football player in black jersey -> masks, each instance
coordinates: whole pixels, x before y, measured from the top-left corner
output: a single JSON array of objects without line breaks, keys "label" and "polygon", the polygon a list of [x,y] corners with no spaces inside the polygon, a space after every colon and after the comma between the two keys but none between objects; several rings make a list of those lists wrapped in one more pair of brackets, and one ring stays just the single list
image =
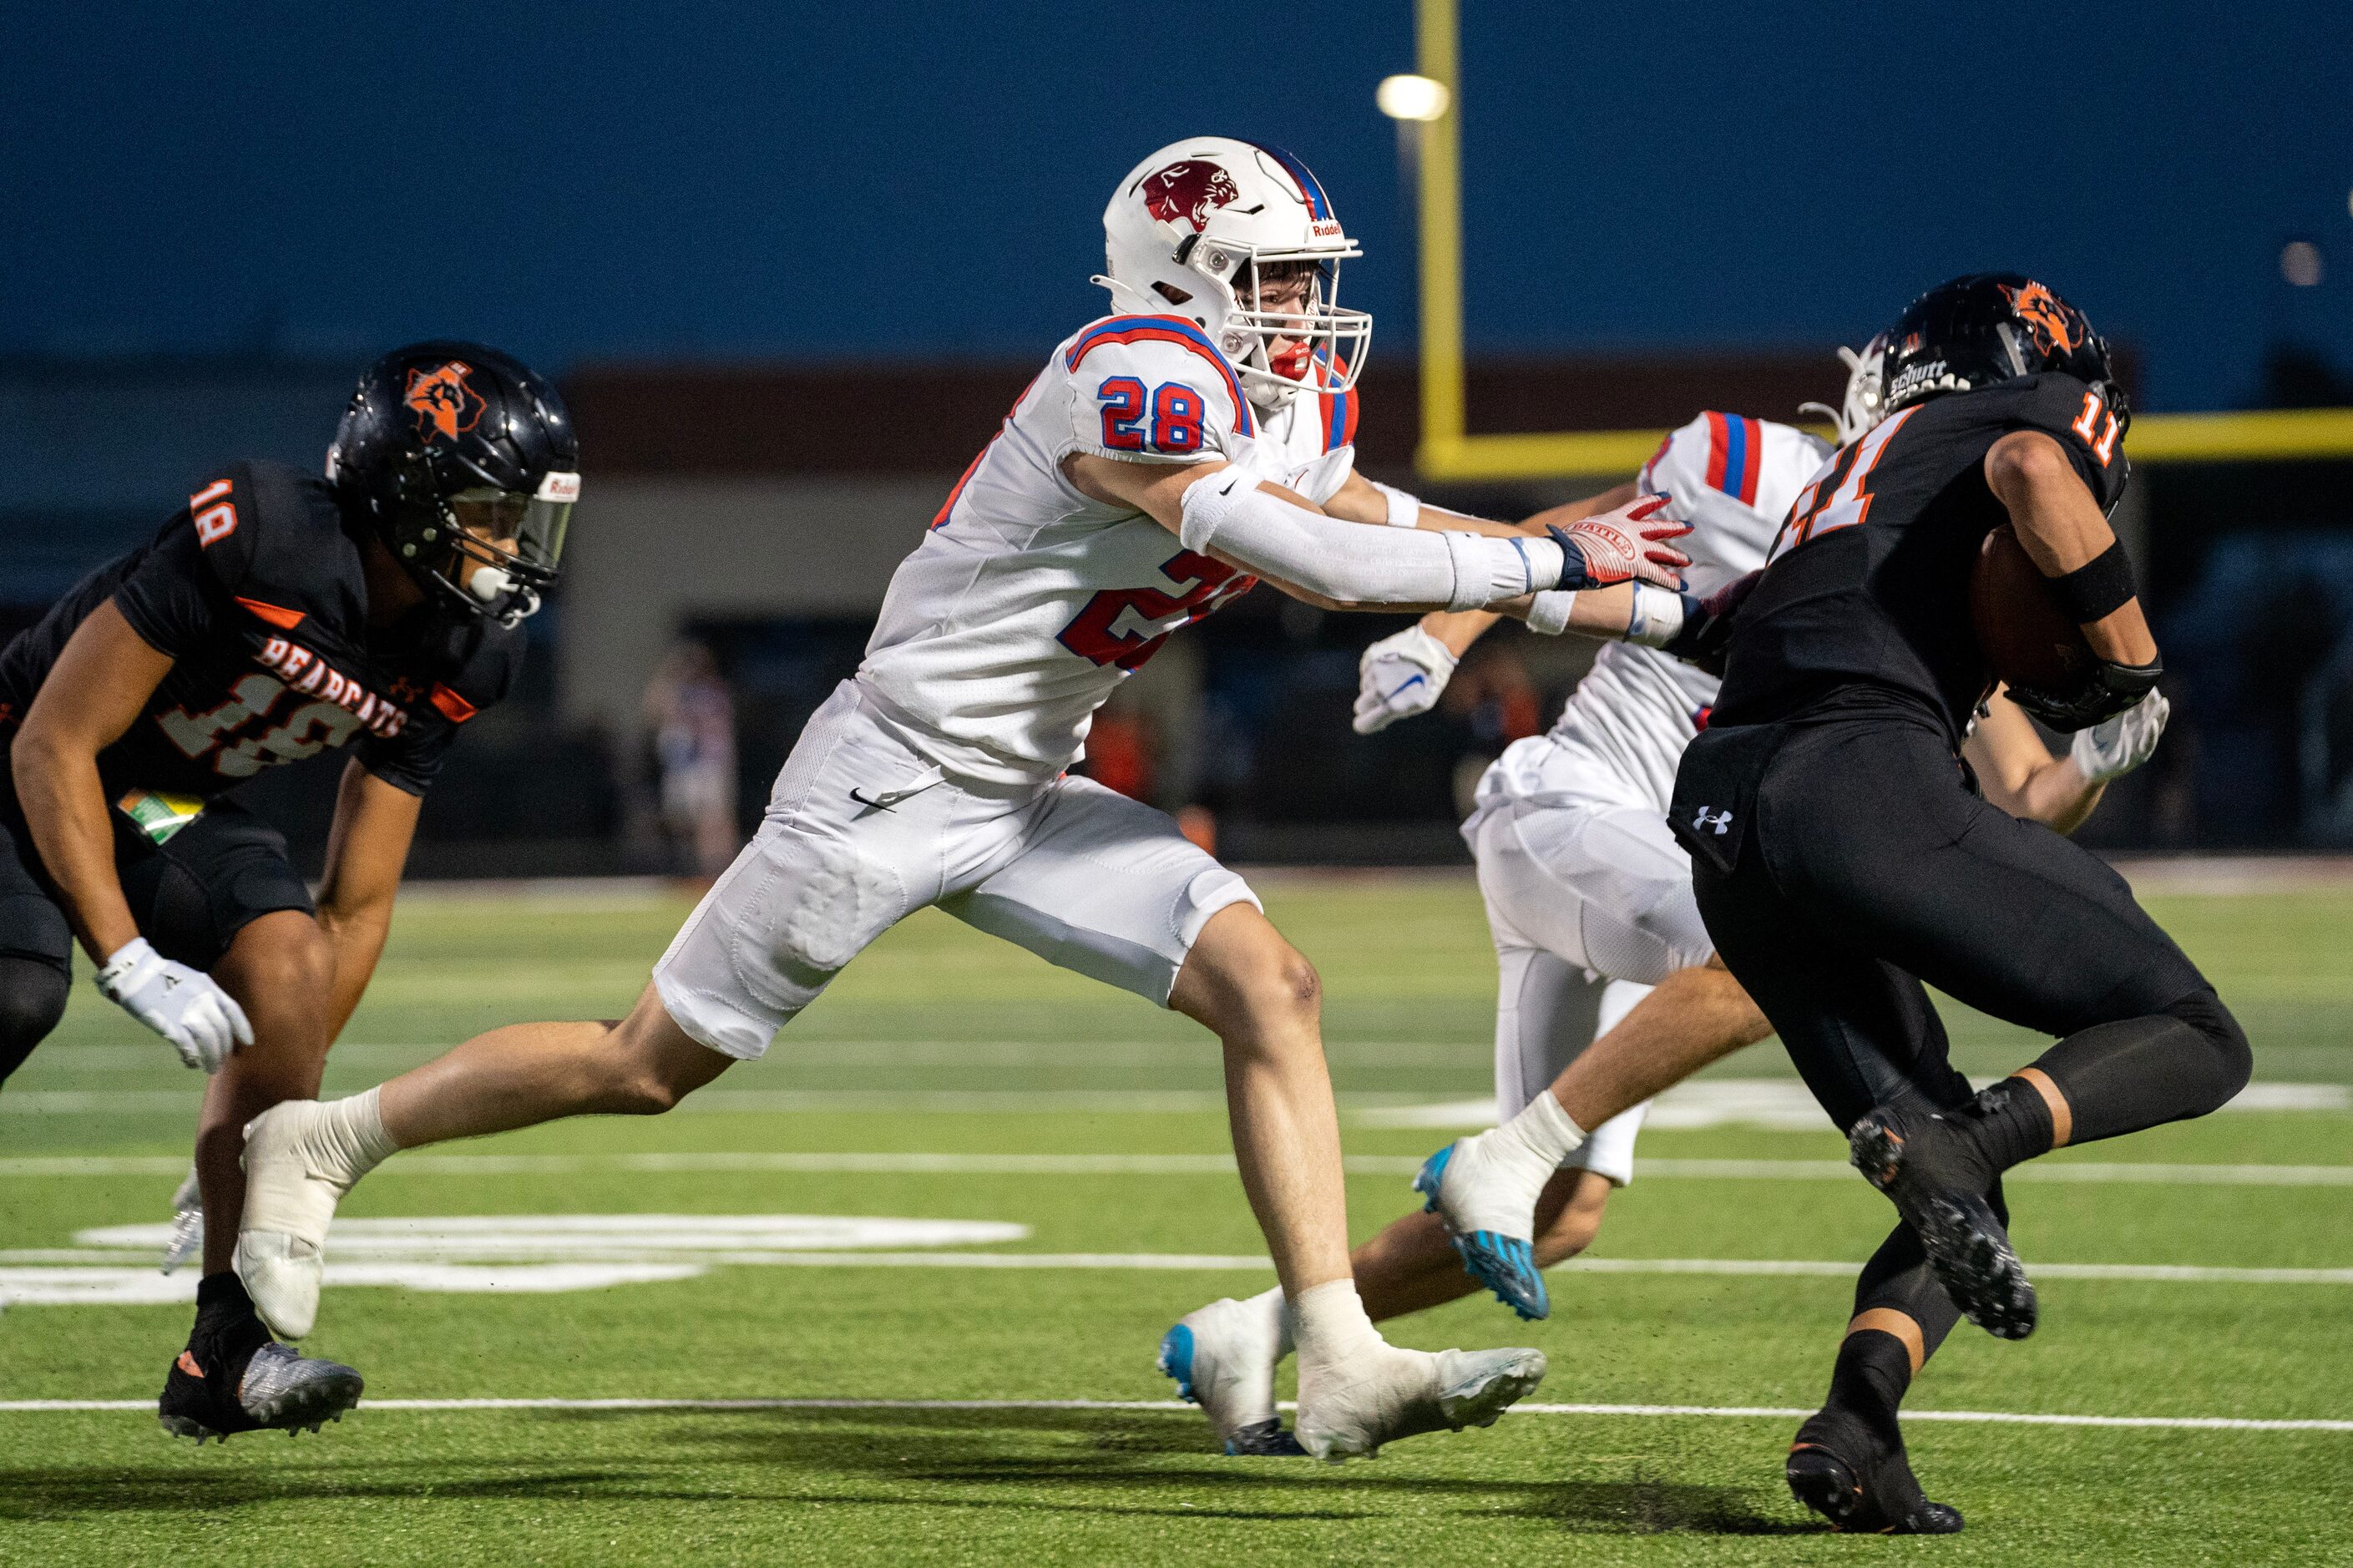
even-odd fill
[{"label": "football player in black jersey", "polygon": [[[2105,346],[2075,308],[2022,275],[1968,275],[1915,300],[1888,333],[1878,424],[1842,448],[1799,500],[1731,626],[1726,676],[1710,724],[1681,762],[1671,824],[1692,854],[1697,902],[1721,955],[1774,1026],[1808,1085],[1850,1140],[1856,1165],[1894,1201],[1902,1220],[1862,1271],[1825,1407],[1801,1426],[1786,1468],[1798,1499],[1843,1528],[1946,1533],[1962,1527],[1958,1511],[1926,1500],[1908,1467],[1896,1419],[1902,1394],[1960,1315],[2005,1338],[2023,1338],[2035,1323],[2035,1296],[2006,1234],[2001,1172],[2051,1150],[2215,1110],[2245,1085],[2252,1067],[2247,1039],[2196,967],[2137,905],[2123,879],[2088,850],[1983,801],[1958,754],[1968,714],[1991,684],[1968,607],[1972,572],[1987,533],[2007,522],[2083,631],[2097,661],[2073,690],[2011,689],[2020,706],[2063,732],[2093,725],[2139,702],[2161,672],[2130,566],[2105,518],[2125,489],[2127,409]],[[2031,1066],[1978,1093],[1948,1063],[1947,1037],[1923,982],[1987,1013],[2060,1038]]]},{"label": "football player in black jersey", "polygon": [[[0,653],[0,736],[11,764],[0,784],[0,1079],[25,1058],[63,1015],[76,940],[98,966],[99,989],[207,1072],[195,1158],[207,1226],[195,1329],[170,1372],[159,1409],[164,1426],[184,1436],[318,1425],[357,1401],[359,1375],[270,1341],[230,1266],[245,1184],[240,1160],[243,1124],[280,1100],[315,1095],[329,1047],[357,1005],[379,955],[422,798],[463,723],[508,692],[524,651],[518,624],[552,584],[580,475],[569,416],[552,385],[508,356],[468,342],[426,342],[385,355],[362,377],[319,477],[272,462],[234,462],[206,479],[148,543],[96,570]],[[263,770],[334,748],[348,751],[316,905],[277,833],[234,800],[235,786]]]}]

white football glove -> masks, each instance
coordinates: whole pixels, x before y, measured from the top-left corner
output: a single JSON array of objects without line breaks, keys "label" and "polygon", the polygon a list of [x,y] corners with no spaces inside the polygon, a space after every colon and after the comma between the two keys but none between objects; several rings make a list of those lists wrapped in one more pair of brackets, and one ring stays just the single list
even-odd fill
[{"label": "white football glove", "polygon": [[2074,732],[2069,754],[2088,784],[2100,784],[2124,775],[2143,764],[2155,751],[2169,716],[2169,706],[2160,691],[2151,690],[2135,706],[2102,722]]},{"label": "white football glove", "polygon": [[186,1066],[213,1073],[237,1047],[253,1044],[252,1027],[239,1005],[206,973],[162,957],[144,938],[135,938],[110,957],[96,977],[100,993],[171,1042]]},{"label": "white football glove", "polygon": [[1354,707],[1353,729],[1361,735],[1378,731],[1399,719],[1427,711],[1438,701],[1457,665],[1457,658],[1418,625],[1368,646],[1359,659],[1360,689]]}]

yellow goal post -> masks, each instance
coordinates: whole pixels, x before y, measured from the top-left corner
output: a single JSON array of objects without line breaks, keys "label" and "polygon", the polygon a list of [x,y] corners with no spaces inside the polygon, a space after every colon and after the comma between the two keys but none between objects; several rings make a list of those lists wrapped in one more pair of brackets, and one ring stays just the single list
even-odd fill
[{"label": "yellow goal post", "polygon": [[[1409,132],[1419,137],[1419,226],[1421,426],[1416,465],[1422,477],[1438,481],[1525,480],[1625,475],[1648,459],[1666,432],[1627,429],[1474,435],[1467,431],[1463,335],[1463,257],[1461,196],[1461,83],[1457,0],[1416,0],[1418,71],[1447,89],[1443,107],[1434,117],[1409,122]],[[2353,407],[2274,411],[2152,414],[2135,418],[2126,442],[2137,463],[2235,462],[2353,458]]]}]

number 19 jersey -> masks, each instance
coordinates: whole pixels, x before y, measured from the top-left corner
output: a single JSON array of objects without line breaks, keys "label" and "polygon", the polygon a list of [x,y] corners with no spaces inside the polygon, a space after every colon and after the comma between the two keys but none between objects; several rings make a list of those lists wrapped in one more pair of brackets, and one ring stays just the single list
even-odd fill
[{"label": "number 19 jersey", "polygon": [[897,568],[857,679],[870,704],[909,746],[953,777],[997,784],[1045,783],[1079,759],[1093,711],[1180,626],[1203,618],[1254,585],[1255,578],[1183,546],[1171,531],[1137,510],[1089,498],[1068,481],[1061,465],[1074,452],[1155,465],[1229,462],[1322,502],[1340,489],[1353,462],[1356,392],[1332,395],[1304,384],[1269,412],[1251,404],[1231,365],[1195,323],[1178,317],[1125,315],[1099,320],[1063,342],[949,494],[919,547]]}]

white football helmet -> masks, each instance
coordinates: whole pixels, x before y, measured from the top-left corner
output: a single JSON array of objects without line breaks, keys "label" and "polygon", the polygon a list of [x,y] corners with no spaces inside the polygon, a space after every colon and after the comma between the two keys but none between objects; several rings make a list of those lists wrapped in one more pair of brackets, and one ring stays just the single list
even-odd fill
[{"label": "white football helmet", "polygon": [[1819,402],[1800,405],[1800,412],[1818,409],[1830,417],[1838,429],[1838,442],[1841,447],[1856,439],[1885,417],[1883,363],[1887,342],[1885,332],[1875,334],[1860,352],[1841,345],[1837,352],[1849,369],[1849,378],[1841,406],[1835,411]]},{"label": "white football helmet", "polygon": [[[1123,312],[1183,316],[1198,323],[1232,363],[1251,402],[1270,407],[1305,386],[1328,395],[1354,385],[1369,347],[1371,317],[1335,305],[1338,263],[1363,254],[1341,227],[1319,183],[1303,163],[1285,152],[1226,137],[1202,137],[1166,145],[1140,163],[1119,185],[1104,212],[1107,275],[1095,278]],[[1260,279],[1287,263],[1312,268],[1304,308],[1277,311],[1260,308]]]}]

